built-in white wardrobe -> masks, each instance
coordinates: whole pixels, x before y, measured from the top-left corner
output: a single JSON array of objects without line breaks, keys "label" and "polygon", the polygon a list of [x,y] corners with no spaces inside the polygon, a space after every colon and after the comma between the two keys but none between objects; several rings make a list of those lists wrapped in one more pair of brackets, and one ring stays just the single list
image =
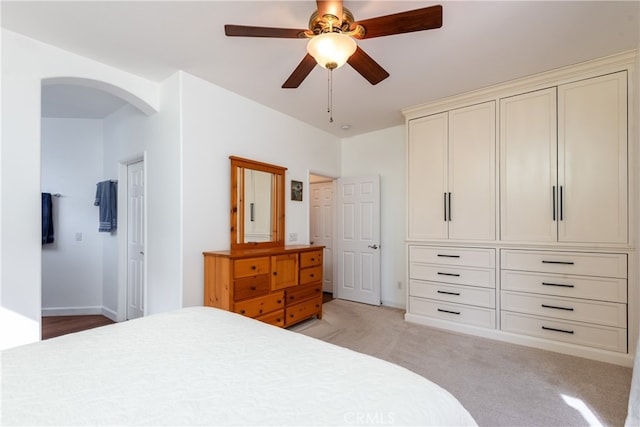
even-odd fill
[{"label": "built-in white wardrobe", "polygon": [[634,108],[637,94],[636,51],[579,64],[404,110],[407,129],[408,207],[407,211],[408,293],[406,320],[453,330],[605,361],[631,366],[638,336],[638,283],[636,245],[636,172],[638,136]]}]

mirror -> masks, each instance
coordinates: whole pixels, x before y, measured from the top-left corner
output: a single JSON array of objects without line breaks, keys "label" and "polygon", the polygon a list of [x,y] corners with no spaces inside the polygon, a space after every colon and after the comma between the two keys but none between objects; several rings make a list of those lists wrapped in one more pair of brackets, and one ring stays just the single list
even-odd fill
[{"label": "mirror", "polygon": [[286,168],[256,161],[231,156],[231,249],[267,248],[271,247],[284,246],[284,185]]}]

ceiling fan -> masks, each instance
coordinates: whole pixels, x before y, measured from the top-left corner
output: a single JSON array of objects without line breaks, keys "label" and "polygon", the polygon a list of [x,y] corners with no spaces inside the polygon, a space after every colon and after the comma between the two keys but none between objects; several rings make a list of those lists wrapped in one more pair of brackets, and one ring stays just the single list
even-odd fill
[{"label": "ceiling fan", "polygon": [[[389,73],[360,48],[353,39],[365,39],[439,28],[442,26],[442,5],[437,5],[363,20],[355,21],[351,12],[343,5],[343,0],[317,0],[317,9],[310,17],[308,29],[296,29],[232,25],[225,25],[226,36],[281,38],[295,38],[308,39],[307,54],[282,86],[282,88],[297,88],[317,64],[331,70],[347,63],[352,67],[373,85],[377,84],[388,77]],[[324,57],[321,51],[325,44],[340,45],[345,50],[341,58]]]}]

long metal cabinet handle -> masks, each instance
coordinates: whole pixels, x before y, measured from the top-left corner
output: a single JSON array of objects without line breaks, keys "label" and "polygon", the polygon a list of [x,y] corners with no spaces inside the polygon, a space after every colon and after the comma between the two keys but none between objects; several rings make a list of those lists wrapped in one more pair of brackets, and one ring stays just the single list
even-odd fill
[{"label": "long metal cabinet handle", "polygon": [[552,213],[553,221],[556,221],[556,186],[553,186],[552,189]]},{"label": "long metal cabinet handle", "polygon": [[574,265],[574,262],[570,261],[557,261],[543,260],[540,262],[547,264],[553,264],[570,265]]},{"label": "long metal cabinet handle", "polygon": [[547,286],[565,287],[568,288],[574,288],[575,286],[571,284],[561,284],[545,282],[542,282],[542,285]]},{"label": "long metal cabinet handle", "polygon": [[560,186],[559,203],[559,218],[561,222],[563,219],[563,186]]},{"label": "long metal cabinet handle", "polygon": [[451,192],[449,192],[448,195],[448,220],[451,221],[452,219],[452,213],[451,196]]},{"label": "long metal cabinet handle", "polygon": [[547,308],[561,310],[570,311],[574,311],[574,309],[570,307],[555,306],[546,304],[542,304],[540,305],[544,308]]},{"label": "long metal cabinet handle", "polygon": [[447,219],[447,192],[443,193],[444,197],[443,201],[444,213],[444,220],[446,223]]},{"label": "long metal cabinet handle", "polygon": [[542,326],[542,329],[552,331],[565,333],[570,334],[574,334],[574,331],[555,328],[550,327]]}]

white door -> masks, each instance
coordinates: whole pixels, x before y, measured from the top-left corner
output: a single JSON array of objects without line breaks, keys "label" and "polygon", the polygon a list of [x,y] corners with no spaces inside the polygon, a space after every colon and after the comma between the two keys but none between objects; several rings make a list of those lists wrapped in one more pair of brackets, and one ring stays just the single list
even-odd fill
[{"label": "white door", "polygon": [[500,100],[500,153],[501,241],[515,241],[555,242],[557,238],[557,142],[556,87],[505,98]]},{"label": "white door", "polygon": [[338,182],[338,194],[337,198],[338,210],[338,268],[336,292],[338,298],[376,305],[381,305],[380,265],[380,176],[362,176],[364,177],[341,178]]},{"label": "white door", "polygon": [[133,319],[144,315],[144,203],[144,162],[137,162],[127,166],[127,197],[128,203],[127,210],[128,214],[127,235],[127,259],[128,263],[127,286],[127,319]]},{"label": "white door", "polygon": [[335,185],[332,180],[331,182],[314,183],[310,185],[311,202],[310,225],[311,244],[324,246],[323,267],[323,292],[334,293],[333,272],[333,266],[334,210],[334,189]]},{"label": "white door", "polygon": [[559,213],[560,219],[557,239],[564,242],[627,243],[627,195],[628,191],[627,176],[627,81],[626,71],[558,86],[558,157]]}]

